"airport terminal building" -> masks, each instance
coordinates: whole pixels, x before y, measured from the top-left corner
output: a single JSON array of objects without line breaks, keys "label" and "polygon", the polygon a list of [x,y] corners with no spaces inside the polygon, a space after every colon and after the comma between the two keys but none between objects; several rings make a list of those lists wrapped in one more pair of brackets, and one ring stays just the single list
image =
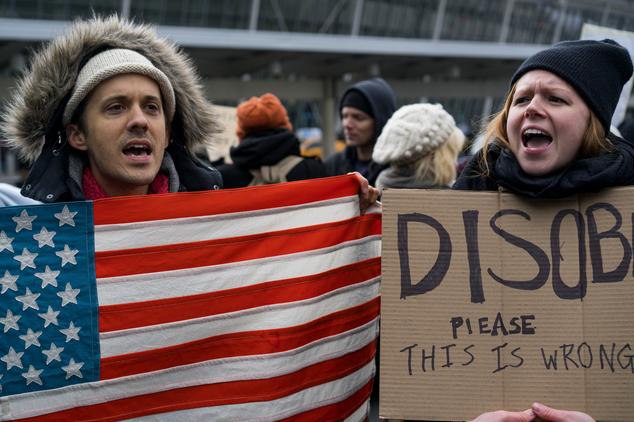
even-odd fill
[{"label": "airport terminal building", "polygon": [[[317,127],[322,129],[324,156],[332,152],[338,128],[336,102],[346,86],[369,77],[381,76],[393,87],[400,106],[417,102],[440,102],[466,131],[473,130],[478,120],[500,107],[514,72],[528,56],[559,41],[580,39],[588,25],[634,33],[634,0],[236,0],[0,0],[0,101],[7,100],[16,77],[26,65],[30,48],[62,31],[74,17],[116,13],[141,22],[159,24],[159,30],[184,48],[193,59],[204,78],[208,98],[216,104],[234,106],[253,96],[271,92],[283,100],[295,129]],[[17,182],[17,168],[14,157],[3,149],[0,181]]]}]

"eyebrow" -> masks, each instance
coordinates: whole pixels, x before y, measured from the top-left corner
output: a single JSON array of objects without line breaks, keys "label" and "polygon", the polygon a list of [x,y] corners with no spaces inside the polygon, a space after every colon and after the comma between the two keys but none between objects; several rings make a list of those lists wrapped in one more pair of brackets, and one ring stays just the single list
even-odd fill
[{"label": "eyebrow", "polygon": [[[109,96],[109,97],[104,98],[102,102],[117,101],[127,100],[126,99],[130,97],[124,94],[120,94],[120,95]],[[162,104],[162,97],[150,94],[148,95],[143,96],[143,100],[147,100],[158,101]]]}]

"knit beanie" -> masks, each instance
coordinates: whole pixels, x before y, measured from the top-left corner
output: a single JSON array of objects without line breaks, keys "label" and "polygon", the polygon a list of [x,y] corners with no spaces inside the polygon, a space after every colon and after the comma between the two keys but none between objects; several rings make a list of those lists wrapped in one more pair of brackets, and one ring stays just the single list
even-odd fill
[{"label": "knit beanie", "polygon": [[442,104],[429,104],[413,104],[404,106],[397,110],[387,122],[374,148],[372,157],[375,162],[382,164],[390,164],[405,165],[416,162],[445,143],[456,127],[453,117],[443,109]]},{"label": "knit beanie", "polygon": [[563,79],[573,87],[599,119],[607,133],[623,87],[631,78],[633,71],[632,59],[627,49],[610,39],[605,39],[601,41],[589,40],[563,41],[528,58],[520,67],[511,80],[511,87],[527,72],[538,69],[549,71]]},{"label": "knit beanie", "polygon": [[280,128],[286,128],[290,131],[292,127],[285,108],[277,97],[269,92],[259,97],[253,97],[237,106],[237,122],[238,126],[236,134],[240,140],[249,134],[261,132],[269,129]]},{"label": "knit beanie", "polygon": [[351,89],[347,93],[341,101],[341,109],[344,107],[353,107],[362,111],[367,114],[374,119],[374,113],[371,105],[365,95],[356,89]]},{"label": "knit beanie", "polygon": [[157,68],[145,57],[136,51],[125,49],[110,49],[97,54],[89,60],[79,73],[70,98],[64,111],[62,124],[65,128],[70,122],[76,109],[84,98],[101,82],[116,75],[133,73],[148,76],[157,82],[163,97],[165,114],[170,122],[175,114],[175,97],[173,88],[167,76]]}]

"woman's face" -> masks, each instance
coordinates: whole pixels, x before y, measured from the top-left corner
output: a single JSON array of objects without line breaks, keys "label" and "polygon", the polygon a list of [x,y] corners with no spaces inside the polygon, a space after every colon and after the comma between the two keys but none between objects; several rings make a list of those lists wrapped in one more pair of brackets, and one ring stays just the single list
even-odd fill
[{"label": "woman's face", "polygon": [[590,117],[590,111],[584,101],[568,83],[554,74],[544,70],[534,70],[526,73],[517,81],[515,91],[508,114],[507,131],[510,147],[522,169],[531,176],[542,176],[569,166],[577,158]]}]

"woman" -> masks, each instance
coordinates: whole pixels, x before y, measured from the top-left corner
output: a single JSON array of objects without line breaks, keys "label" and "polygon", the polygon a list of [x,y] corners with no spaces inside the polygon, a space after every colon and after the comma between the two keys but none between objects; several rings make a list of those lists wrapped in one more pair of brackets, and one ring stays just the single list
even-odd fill
[{"label": "woman", "polygon": [[489,124],[485,130],[486,145],[467,166],[452,188],[460,190],[505,190],[527,197],[559,198],[585,192],[596,192],[605,187],[634,185],[634,150],[627,143],[609,132],[610,122],[623,86],[632,75],[632,62],[628,51],[612,40],[594,41],[583,40],[561,42],[528,58],[511,79],[511,90],[504,108]]},{"label": "woman", "polygon": [[[460,190],[502,190],[523,196],[539,198],[560,198],[584,192],[597,192],[606,187],[634,185],[634,149],[625,141],[610,133],[610,123],[623,86],[631,77],[633,72],[632,61],[627,50],[614,41],[607,39],[602,41],[581,40],[561,42],[532,56],[523,63],[511,80],[511,90],[503,110],[492,119],[484,131],[486,142],[482,150],[470,161],[452,188]],[[519,413],[499,411],[481,415],[472,422],[527,422],[539,417],[547,421],[594,422],[593,418],[583,413],[557,410],[535,403],[529,411]]]},{"label": "woman", "polygon": [[450,188],[456,177],[456,166],[457,158],[464,144],[465,137],[461,130],[456,127],[453,117],[443,109],[440,104],[414,104],[401,107],[387,122],[375,145],[372,158],[378,164],[390,164],[390,167],[382,171],[377,178],[376,187],[381,192],[383,187],[394,188],[413,188],[417,189]]}]

